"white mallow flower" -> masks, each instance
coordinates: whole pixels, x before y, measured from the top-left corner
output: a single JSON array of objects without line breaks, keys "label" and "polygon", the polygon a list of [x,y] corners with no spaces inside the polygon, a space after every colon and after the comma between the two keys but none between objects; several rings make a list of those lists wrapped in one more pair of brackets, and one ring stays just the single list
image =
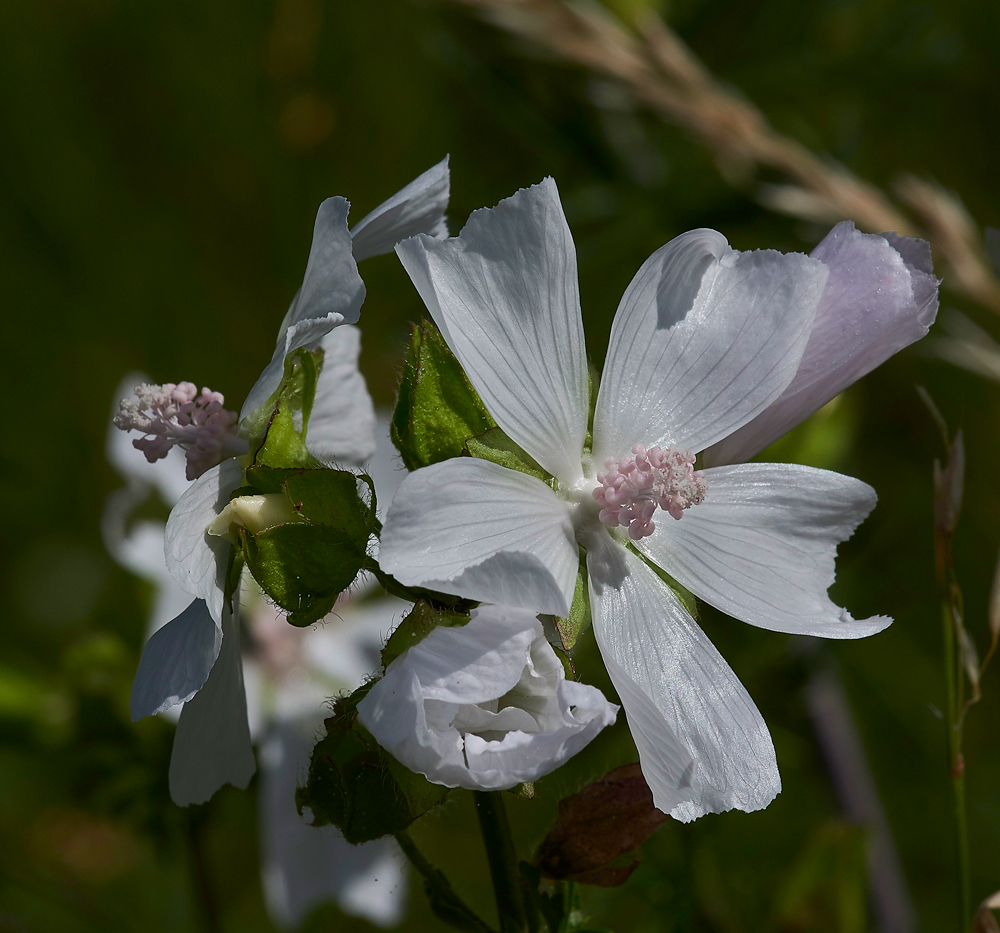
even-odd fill
[{"label": "white mallow flower", "polygon": [[531,610],[484,604],[472,612],[471,621],[460,627],[439,627],[392,662],[357,707],[359,719],[379,743],[408,768],[436,783],[475,790],[500,790],[540,779],[581,750],[605,727],[613,723],[618,709],[596,687],[566,680],[563,665],[544,636],[541,624]]},{"label": "white mallow flower", "polygon": [[[124,403],[117,425],[147,435],[135,443],[151,462],[177,446],[187,451],[188,474],[201,472],[175,504],[167,523],[164,542],[166,566],[175,581],[194,601],[147,641],[130,696],[133,720],[183,704],[170,765],[170,796],[180,805],[204,802],[226,782],[245,788],[256,768],[249,733],[237,619],[224,598],[224,581],[231,545],[226,537],[206,533],[242,480],[243,467],[233,454],[237,447],[237,418],[225,414],[219,394],[185,384],[141,387],[134,402]],[[361,336],[351,322],[357,321],[365,290],[357,270],[357,260],[389,251],[400,238],[422,231],[444,237],[449,187],[447,158],[415,180],[350,229],[347,223],[349,202],[337,196],[320,205],[304,280],[282,324],[275,356],[250,393],[240,424],[253,419],[280,383],[284,354],[300,347],[323,349],[324,356],[306,439],[307,450],[321,462],[360,466],[376,451],[375,410],[357,364]]]},{"label": "white mallow flower", "polygon": [[[848,382],[925,332],[934,314],[936,285],[910,242],[863,235],[842,224],[816,251],[820,258],[770,251],[738,252],[716,231],[701,229],[681,235],[652,254],[628,286],[615,317],[593,417],[592,450],[587,450],[589,391],[574,244],[551,178],[471,217],[459,237],[441,241],[416,236],[396,250],[437,325],[497,424],[554,478],[548,482],[480,459],[456,458],[417,470],[403,481],[389,510],[381,541],[381,566],[402,583],[568,617],[583,547],[596,640],[624,708],[656,806],[682,820],[734,808],[753,811],[768,804],[781,788],[771,738],[754,702],[656,568],[720,610],[766,630],[853,639],[883,630],[890,618],[855,619],[828,598],[838,543],[848,538],[875,505],[875,491],[859,480],[804,466],[754,463],[694,470],[694,457],[755,424],[757,433],[740,445],[740,457],[751,456],[770,441],[772,416],[782,430],[811,413]],[[800,377],[806,391],[785,395]]]},{"label": "white mallow flower", "polygon": [[[408,604],[391,596],[341,603],[326,624],[303,629],[292,627],[251,586],[242,611],[250,637],[240,651],[246,686],[246,712],[250,737],[257,748],[261,771],[258,794],[262,883],[269,916],[280,929],[298,929],[316,905],[335,901],[344,912],[384,927],[398,925],[406,911],[408,867],[394,840],[384,839],[353,847],[334,826],[314,827],[296,811],[295,790],[307,768],[315,736],[329,712],[328,697],[357,687],[379,666],[379,654],[385,635],[405,612]],[[107,434],[107,458],[128,485],[108,495],[102,517],[102,532],[107,549],[118,563],[147,580],[155,588],[146,637],[151,637],[184,609],[191,599],[167,571],[163,553],[164,523],[149,519],[132,520],[133,513],[155,493],[169,507],[190,485],[185,479],[185,459],[178,448],[156,463],[149,463],[122,432],[112,427]],[[373,475],[379,495],[389,497],[397,484],[390,469]],[[379,414],[378,446],[389,465],[388,414]],[[145,377],[135,373],[126,379],[116,398]],[[174,706],[163,713],[176,722],[182,707]]]}]

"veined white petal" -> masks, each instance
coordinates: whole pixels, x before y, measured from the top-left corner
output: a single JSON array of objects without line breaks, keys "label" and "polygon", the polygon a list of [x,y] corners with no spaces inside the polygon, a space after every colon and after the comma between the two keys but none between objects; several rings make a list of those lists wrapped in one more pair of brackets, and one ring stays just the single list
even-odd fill
[{"label": "veined white petal", "polygon": [[437,629],[390,664],[383,679],[375,684],[358,706],[359,720],[400,762],[437,783],[474,789],[503,789],[547,775],[591,741],[606,726],[614,722],[617,709],[593,686],[566,682],[563,668],[544,636],[533,611],[486,604],[473,611],[471,621],[463,627]]},{"label": "veined white petal", "polygon": [[222,631],[213,619],[204,600],[196,599],[178,616],[154,633],[145,645],[134,680],[130,701],[130,713],[133,721],[156,714],[177,704],[187,702],[203,687],[218,656],[222,642]]},{"label": "veined white petal", "polygon": [[716,231],[701,229],[682,234],[655,252],[640,269],[623,296],[614,321],[594,418],[595,462],[627,454],[635,443],[666,446],[697,452],[727,436],[771,404],[791,382],[799,366],[827,274],[823,263],[800,254],[783,255],[774,251],[736,252]]},{"label": "veined white petal", "polygon": [[893,620],[881,615],[858,621],[828,598],[827,590],[834,580],[836,545],[849,538],[876,504],[875,490],[859,480],[829,471],[798,465],[752,463],[714,468],[704,471],[709,491],[704,502],[687,510],[679,522],[665,517],[658,521],[655,532],[635,545],[660,567],[703,600],[738,619],[772,631],[841,639],[865,637],[885,629]]},{"label": "veined white petal", "polygon": [[319,720],[277,724],[260,751],[261,773],[258,802],[262,851],[262,880],[269,915],[278,928],[294,930],[302,926],[311,910],[323,903],[337,903],[345,913],[365,918],[380,926],[398,925],[406,909],[408,872],[404,858],[393,838],[382,839],[356,846],[347,843],[335,826],[314,827],[295,808],[295,790],[307,771]]},{"label": "veined white petal", "polygon": [[241,420],[251,414],[271,396],[281,382],[285,356],[293,350],[316,343],[327,333],[341,323],[356,323],[365,297],[365,286],[359,274],[353,252],[353,243],[347,222],[350,203],[342,197],[333,197],[322,202],[316,216],[312,243],[303,282],[282,322],[272,359],[248,395],[240,414]]},{"label": "veined white petal", "polygon": [[222,646],[207,681],[198,693],[184,705],[176,730],[169,769],[169,787],[172,800],[181,807],[206,802],[223,784],[230,783],[241,789],[247,786],[256,768],[247,718],[247,706],[243,678],[238,625],[227,607],[222,620]]},{"label": "veined white petal", "polygon": [[229,459],[207,471],[193,482],[171,511],[167,522],[164,540],[164,552],[167,568],[180,586],[193,596],[204,599],[215,622],[221,625],[224,596],[222,577],[226,570],[224,555],[230,545],[224,539],[207,536],[207,528],[228,502],[231,492],[237,488],[242,478],[242,470],[236,459]]},{"label": "veined white petal", "polygon": [[446,238],[448,234],[446,218],[450,189],[449,156],[425,172],[359,221],[352,230],[354,258],[359,262],[366,258],[391,252],[396,244],[403,239],[423,232],[437,238]]},{"label": "veined white petal", "polygon": [[564,482],[573,483],[582,476],[580,460],[588,422],[588,373],[580,308],[575,249],[554,181],[549,177],[538,185],[522,190],[493,208],[475,211],[457,238],[440,241],[423,235],[401,242],[395,250],[440,330],[497,423],[544,468]]},{"label": "veined white petal", "polygon": [[319,345],[324,352],[323,366],[317,381],[316,394],[307,430],[306,445],[310,453],[321,461],[360,465],[373,456],[376,448],[374,407],[364,379],[358,367],[360,348],[360,331],[353,325],[343,325],[334,329],[321,338]]},{"label": "veined white petal", "polygon": [[810,255],[826,264],[831,272],[819,303],[813,327],[796,376],[776,401],[743,427],[705,452],[704,461],[709,466],[748,460],[888,358],[927,334],[938,310],[937,281],[930,272],[929,249],[924,241],[888,234],[878,236],[860,233],[849,220],[837,225]]},{"label": "veined white petal", "polygon": [[437,463],[409,474],[402,482],[389,509],[381,538],[380,561],[382,568],[404,584],[566,617],[572,602],[579,559],[569,507],[542,481],[484,460],[464,457]]},{"label": "veined white petal", "polygon": [[765,807],[781,789],[773,746],[765,723],[741,683],[668,586],[639,558],[603,534],[588,551],[588,574],[594,620],[594,632],[609,673],[622,700],[639,753],[641,766],[657,807],[686,823],[708,812],[721,812],[734,808],[750,812]]}]

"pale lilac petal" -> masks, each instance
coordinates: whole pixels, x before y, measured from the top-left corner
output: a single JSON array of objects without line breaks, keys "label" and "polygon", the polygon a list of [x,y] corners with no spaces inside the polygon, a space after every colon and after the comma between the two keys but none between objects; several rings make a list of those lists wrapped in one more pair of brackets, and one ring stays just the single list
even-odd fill
[{"label": "pale lilac petal", "polygon": [[347,843],[334,826],[313,827],[307,817],[298,815],[294,792],[306,779],[316,730],[308,723],[283,723],[276,727],[260,751],[261,765],[259,805],[262,852],[262,880],[269,916],[280,929],[298,929],[313,909],[323,903],[335,903],[348,915],[361,917],[381,927],[395,926],[401,921],[407,905],[408,872],[406,862],[393,838],[382,839],[356,846]]},{"label": "pale lilac petal", "polygon": [[187,702],[203,687],[219,654],[222,642],[222,630],[214,621],[203,599],[196,599],[178,616],[154,633],[145,645],[134,680],[130,700],[130,713],[133,721],[156,714],[177,704]]},{"label": "pale lilac petal", "polygon": [[686,511],[679,522],[663,516],[652,535],[637,543],[637,547],[655,563],[696,595],[727,614],[762,628],[787,633],[844,639],[865,637],[885,629],[893,620],[882,615],[859,621],[831,601],[826,592],[834,580],[837,544],[849,538],[876,504],[875,490],[858,479],[801,465],[743,464],[705,470],[708,491],[704,502]]},{"label": "pale lilac petal", "polygon": [[810,255],[828,265],[830,273],[798,371],[779,399],[753,420],[706,452],[703,459],[708,466],[745,461],[804,420],[843,390],[903,348],[926,335],[938,311],[938,280],[932,275],[930,249],[925,241],[889,234],[878,236],[860,233],[849,220],[837,225]]},{"label": "pale lilac petal", "polygon": [[359,262],[366,258],[391,252],[396,244],[403,239],[423,233],[439,238],[448,237],[446,217],[450,188],[449,157],[447,157],[421,175],[363,218],[352,230],[354,258]]},{"label": "pale lilac petal", "polygon": [[350,203],[342,197],[333,197],[322,202],[316,216],[312,244],[303,282],[283,320],[272,359],[248,395],[240,414],[241,420],[254,413],[280,385],[286,355],[296,349],[313,345],[340,323],[356,323],[365,297],[365,286],[358,272],[352,249],[353,244],[347,221]]},{"label": "pale lilac petal", "polygon": [[653,793],[654,805],[685,823],[704,814],[737,808],[748,812],[765,807],[781,789],[771,737],[758,710],[738,679],[668,586],[639,558],[614,542],[605,533],[588,548],[588,570],[595,634],[609,673],[623,703],[639,753],[643,773]]},{"label": "pale lilac petal", "polygon": [[628,454],[636,443],[699,451],[731,433],[772,403],[795,376],[827,273],[822,263],[798,254],[783,255],[774,251],[738,252],[730,248],[722,234],[702,228],[683,234],[656,251],[639,270],[622,298],[613,325],[594,418],[594,450],[596,462]]},{"label": "pale lilac petal", "polygon": [[198,693],[183,706],[175,735],[169,770],[169,787],[172,800],[180,806],[203,803],[225,784],[230,783],[241,789],[247,786],[256,768],[247,718],[247,706],[243,680],[238,624],[227,608],[222,623],[223,636],[221,649],[207,681]]},{"label": "pale lilac petal", "polygon": [[164,543],[164,551],[167,568],[179,585],[191,595],[205,600],[214,620],[221,625],[224,596],[223,582],[227,561],[225,557],[230,546],[224,539],[207,535],[207,528],[228,502],[231,494],[242,482],[242,470],[236,459],[230,459],[209,470],[193,482],[171,511],[166,527]]},{"label": "pale lilac petal", "polygon": [[[566,681],[564,669],[546,640],[534,612],[486,604],[473,611],[471,621],[462,627],[438,628],[394,661],[358,706],[358,718],[382,746],[407,767],[442,785],[479,790],[505,789],[547,775],[588,744],[605,726],[614,722],[616,710],[595,687]],[[502,697],[505,704],[495,712],[488,707]]]},{"label": "pale lilac petal", "polygon": [[554,182],[550,177],[538,185],[522,190],[493,208],[474,212],[458,237],[441,241],[423,235],[400,243],[396,251],[436,323],[498,425],[549,472],[570,483],[582,477],[580,459],[588,421],[588,373],[579,298],[575,249]]},{"label": "pale lilac petal", "polygon": [[319,344],[324,353],[323,366],[317,381],[316,394],[307,429],[306,446],[310,453],[322,462],[360,466],[373,455],[376,448],[374,407],[364,379],[358,367],[360,348],[360,332],[357,327],[343,324],[322,337]]},{"label": "pale lilac petal", "polygon": [[380,561],[382,568],[407,586],[418,586],[475,599],[565,616],[572,602],[579,559],[569,508],[540,480],[487,461],[464,457],[445,461],[413,472],[403,480],[390,506],[381,538]]}]

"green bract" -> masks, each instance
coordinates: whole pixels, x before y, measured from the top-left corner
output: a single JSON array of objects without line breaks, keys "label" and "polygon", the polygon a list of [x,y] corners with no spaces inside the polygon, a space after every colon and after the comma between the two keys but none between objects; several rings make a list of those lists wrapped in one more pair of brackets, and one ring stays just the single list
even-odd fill
[{"label": "green bract", "polygon": [[366,683],[349,697],[339,699],[334,706],[334,716],[325,721],[327,735],[314,747],[306,786],[297,790],[296,799],[299,809],[308,806],[313,814],[313,826],[334,824],[351,844],[358,844],[405,830],[411,823],[444,799],[450,789],[429,782],[423,777],[408,770],[377,745],[372,737],[357,721],[356,705],[367,693],[371,685]]},{"label": "green bract", "polygon": [[466,377],[460,365],[433,324],[425,320],[414,327],[406,358],[397,402],[391,422],[391,436],[407,469],[411,471],[461,454],[468,439],[495,427],[495,423]]},{"label": "green bract", "polygon": [[[239,531],[248,568],[266,594],[288,613],[288,622],[301,626],[309,625],[329,612],[340,593],[352,583],[365,562],[369,538],[376,528],[375,510],[358,495],[359,478],[350,472],[325,469],[291,470],[254,466],[247,469],[247,485],[236,491],[241,495],[281,493],[286,497],[298,518],[294,521],[264,529],[254,534],[244,528]],[[371,482],[363,475],[360,480]]]},{"label": "green bract", "polygon": [[413,608],[392,633],[382,651],[381,657],[382,665],[386,667],[407,650],[421,641],[437,626],[452,627],[466,624],[469,620],[469,615],[450,611],[438,611],[425,601],[421,600],[414,604]]}]

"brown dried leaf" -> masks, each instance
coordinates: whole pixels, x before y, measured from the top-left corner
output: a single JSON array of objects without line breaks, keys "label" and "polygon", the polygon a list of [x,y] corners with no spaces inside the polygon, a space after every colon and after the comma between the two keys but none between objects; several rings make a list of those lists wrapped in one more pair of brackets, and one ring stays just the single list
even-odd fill
[{"label": "brown dried leaf", "polygon": [[626,860],[669,816],[654,807],[651,793],[637,763],[619,767],[560,802],[556,822],[538,850],[538,865],[547,877],[610,887],[622,884],[639,863],[636,859]]}]

